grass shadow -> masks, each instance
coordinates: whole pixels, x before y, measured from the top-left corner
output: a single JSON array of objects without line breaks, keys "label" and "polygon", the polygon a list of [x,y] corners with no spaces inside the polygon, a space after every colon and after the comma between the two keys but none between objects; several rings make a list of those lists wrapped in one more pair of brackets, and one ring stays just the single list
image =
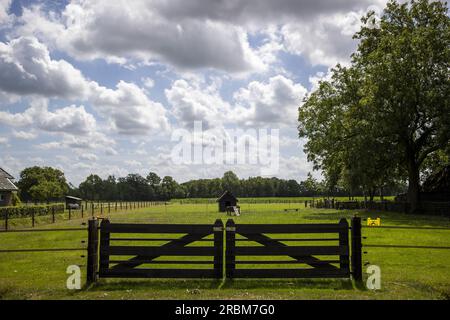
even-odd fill
[{"label": "grass shadow", "polygon": [[347,279],[281,279],[283,280],[273,279],[226,279],[221,289],[236,289],[240,290],[259,289],[310,289],[343,290],[349,290],[353,289],[353,284],[351,280]]},{"label": "grass shadow", "polygon": [[367,290],[362,284],[358,284],[349,279],[227,279],[223,280],[197,279],[153,279],[119,280],[102,279],[96,283],[89,286],[86,286],[82,289],[94,292],[100,292],[134,290],[138,291],[153,290],[169,291],[172,290],[184,290],[195,293],[195,290],[222,290],[233,289],[237,290],[268,289],[307,289],[340,290]]},{"label": "grass shadow", "polygon": [[125,280],[105,280],[103,279],[90,286],[85,288],[86,290],[93,291],[116,291],[133,289],[131,290],[161,290],[161,291],[182,289],[191,290],[210,290],[219,289],[222,283],[222,279],[147,279]]}]

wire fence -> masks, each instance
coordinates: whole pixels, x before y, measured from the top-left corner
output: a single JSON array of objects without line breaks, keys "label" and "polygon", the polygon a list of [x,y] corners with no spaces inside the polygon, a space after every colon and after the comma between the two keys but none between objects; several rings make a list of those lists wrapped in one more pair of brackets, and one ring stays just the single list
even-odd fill
[{"label": "wire fence", "polygon": [[[4,249],[0,249],[0,253],[27,253],[48,252],[57,252],[80,251],[86,251],[88,247],[66,247],[64,248],[20,248]],[[78,231],[83,231],[87,232],[88,228],[84,227],[80,227],[76,228],[65,228],[43,229],[25,229],[5,230],[1,230],[0,233],[35,233],[60,232],[71,231],[69,232]],[[82,244],[86,243],[86,239],[81,241]]]},{"label": "wire fence", "polygon": [[3,221],[3,231],[7,231],[11,230],[12,222],[19,222],[20,226],[30,225],[32,229],[43,220],[46,223],[54,223],[61,221],[71,220],[77,218],[82,218],[94,217],[98,215],[102,216],[105,214],[123,212],[156,206],[167,206],[168,202],[156,202],[144,201],[124,202],[120,201],[112,202],[93,202],[83,201],[76,209],[69,206],[66,208],[61,204],[44,207],[37,206],[35,207],[11,208],[0,208],[0,216]]},{"label": "wire fence", "polygon": [[[433,249],[446,250],[450,250],[450,246],[435,246],[413,245],[408,245],[386,244],[379,244],[365,243],[361,245],[364,248],[383,248],[387,249],[391,248],[402,249]],[[423,227],[417,226],[362,226],[363,229],[381,230],[386,229],[412,230],[433,230],[450,231],[450,227],[435,227],[427,226]],[[363,239],[367,239],[368,237],[364,235]],[[368,252],[363,252],[366,254]],[[363,219],[366,220],[368,219]]]}]

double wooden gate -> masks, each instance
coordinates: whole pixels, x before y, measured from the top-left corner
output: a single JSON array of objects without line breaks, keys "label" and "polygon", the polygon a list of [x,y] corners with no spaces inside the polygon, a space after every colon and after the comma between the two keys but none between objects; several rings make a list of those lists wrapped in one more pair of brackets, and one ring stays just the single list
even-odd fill
[{"label": "double wooden gate", "polygon": [[112,223],[105,218],[99,225],[99,220],[90,220],[89,225],[87,277],[88,282],[94,282],[99,278],[213,278],[221,279],[225,276],[229,278],[349,278],[351,273],[357,281],[361,272],[361,252],[360,223],[358,236],[358,224],[352,221],[352,272],[350,272],[349,226],[346,219],[342,219],[336,224],[235,224],[232,219],[228,220],[225,229],[221,220],[216,220],[215,225],[197,224],[193,225],[179,224],[132,224]]}]

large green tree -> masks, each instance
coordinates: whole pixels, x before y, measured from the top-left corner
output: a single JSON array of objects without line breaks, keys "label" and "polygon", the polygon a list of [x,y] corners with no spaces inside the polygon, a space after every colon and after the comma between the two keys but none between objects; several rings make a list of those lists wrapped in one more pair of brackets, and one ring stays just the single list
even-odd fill
[{"label": "large green tree", "polygon": [[42,167],[34,166],[23,170],[20,174],[20,179],[18,182],[18,186],[20,190],[21,198],[24,200],[31,200],[36,202],[41,201],[48,201],[58,199],[64,196],[68,191],[68,185],[63,172],[58,169],[47,167]]},{"label": "large green tree", "polygon": [[381,186],[403,176],[408,179],[408,199],[411,204],[411,211],[417,211],[419,199],[420,176],[424,163],[433,152],[447,148],[450,140],[450,19],[447,15],[448,10],[445,3],[438,1],[419,0],[401,4],[391,0],[379,18],[372,11],[362,19],[363,25],[355,37],[360,41],[349,68],[335,68],[332,81],[322,82],[319,89],[311,95],[300,109],[300,136],[309,138],[305,149],[309,157],[331,177],[342,176],[343,169],[348,171],[347,180],[352,184],[363,184],[368,188]]}]

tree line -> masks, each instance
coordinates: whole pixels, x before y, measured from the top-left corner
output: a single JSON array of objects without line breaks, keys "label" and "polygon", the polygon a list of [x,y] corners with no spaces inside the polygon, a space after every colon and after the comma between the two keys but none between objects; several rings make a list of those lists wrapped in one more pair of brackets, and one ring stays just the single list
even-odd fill
[{"label": "tree line", "polygon": [[[164,201],[177,198],[218,198],[226,189],[239,197],[273,197],[328,196],[345,196],[350,195],[347,189],[336,187],[332,194],[327,190],[325,182],[316,180],[309,172],[306,180],[298,182],[293,179],[287,180],[276,178],[250,177],[246,179],[241,179],[232,171],[225,172],[222,178],[192,180],[180,184],[172,176],[165,176],[161,178],[158,174],[151,172],[145,177],[139,174],[129,174],[124,177],[109,176],[104,179],[94,173],[90,175],[76,187],[69,183],[61,170],[49,167],[32,167],[24,169],[21,173],[18,183],[21,199],[25,201],[46,202],[60,200],[66,195],[76,196],[86,200],[99,201]],[[395,186],[397,187],[385,190],[385,195],[401,191],[404,186]],[[352,195],[363,195],[362,190],[357,190]]]}]

